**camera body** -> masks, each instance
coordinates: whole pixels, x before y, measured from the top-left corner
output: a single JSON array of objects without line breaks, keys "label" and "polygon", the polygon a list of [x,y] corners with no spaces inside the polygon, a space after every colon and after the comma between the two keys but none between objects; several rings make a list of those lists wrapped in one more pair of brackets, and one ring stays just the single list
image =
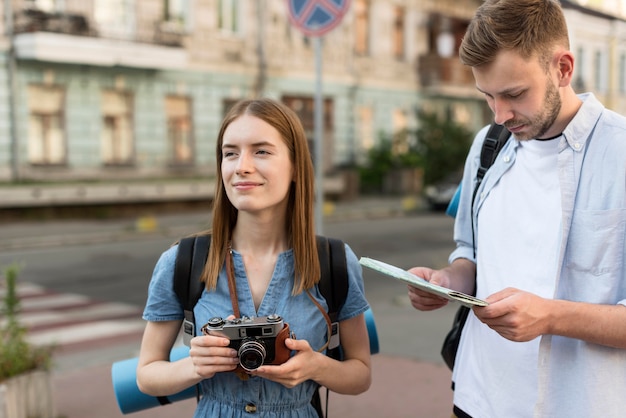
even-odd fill
[{"label": "camera body", "polygon": [[289,326],[285,323],[280,315],[274,314],[263,317],[244,317],[227,320],[217,317],[211,318],[201,329],[205,335],[219,335],[230,339],[229,347],[233,348],[238,351],[239,367],[248,372],[255,370],[264,364],[281,364],[288,360],[290,353],[284,343],[285,339],[290,336]]}]

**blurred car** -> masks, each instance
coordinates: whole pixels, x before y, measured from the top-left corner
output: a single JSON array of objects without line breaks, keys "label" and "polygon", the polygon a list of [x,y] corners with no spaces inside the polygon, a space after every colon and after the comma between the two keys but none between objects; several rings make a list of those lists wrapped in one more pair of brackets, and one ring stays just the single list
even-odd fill
[{"label": "blurred car", "polygon": [[433,210],[438,211],[442,211],[446,210],[452,199],[460,183],[441,183],[439,184],[426,186],[424,190],[424,196],[429,207]]}]

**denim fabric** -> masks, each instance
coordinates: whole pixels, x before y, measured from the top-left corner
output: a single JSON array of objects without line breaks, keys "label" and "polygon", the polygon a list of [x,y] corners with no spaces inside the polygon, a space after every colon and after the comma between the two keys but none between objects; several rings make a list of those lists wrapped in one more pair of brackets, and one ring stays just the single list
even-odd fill
[{"label": "denim fabric", "polygon": [[[314,381],[307,381],[292,389],[256,376],[242,382],[235,373],[220,373],[210,379],[204,380],[201,384],[203,396],[196,411],[196,417],[236,417],[251,416],[245,410],[247,404],[256,405],[257,413],[264,417],[318,417],[310,404],[311,397],[318,386]],[[291,294],[294,282],[294,266],[293,251],[289,250],[279,255],[270,284],[257,313],[255,310],[242,257],[238,252],[233,251],[233,258],[239,307],[242,316],[265,316],[275,313],[281,315],[298,339],[306,339],[314,350],[322,348],[327,340],[327,324],[321,312],[304,292],[295,296]],[[143,317],[147,321],[183,320],[182,307],[173,290],[173,273],[177,247],[172,247],[163,253],[157,263],[149,287],[148,298]],[[194,310],[196,322],[196,333],[211,318],[216,316],[227,317],[233,313],[225,268],[220,273],[215,291],[204,291]],[[361,266],[352,250],[346,245],[349,285],[346,301],[338,316],[340,322],[364,313],[370,307],[365,297]],[[311,293],[326,310],[327,305],[316,286]]]}]

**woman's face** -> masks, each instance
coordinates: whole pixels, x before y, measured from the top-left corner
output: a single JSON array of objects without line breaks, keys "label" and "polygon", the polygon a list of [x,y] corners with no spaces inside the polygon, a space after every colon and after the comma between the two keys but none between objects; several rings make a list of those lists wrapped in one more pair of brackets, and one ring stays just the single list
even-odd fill
[{"label": "woman's face", "polygon": [[284,211],[287,205],[287,199],[293,177],[293,165],[290,158],[290,153],[279,132],[272,126],[263,120],[251,115],[243,115],[230,123],[223,134],[221,172],[226,193],[228,198],[235,208],[240,211],[253,213],[262,211],[279,209]]}]

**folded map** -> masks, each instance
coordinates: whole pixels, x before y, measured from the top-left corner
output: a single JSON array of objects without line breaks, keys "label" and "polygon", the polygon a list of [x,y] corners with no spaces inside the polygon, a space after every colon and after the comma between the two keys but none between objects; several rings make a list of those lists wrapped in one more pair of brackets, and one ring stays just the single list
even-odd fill
[{"label": "folded map", "polygon": [[424,291],[462,304],[469,307],[474,306],[488,306],[487,302],[470,295],[456,291],[434,284],[430,283],[424,279],[398,267],[385,263],[381,261],[366,257],[361,257],[359,261],[361,265],[377,271],[406,283],[411,286],[418,288]]}]

